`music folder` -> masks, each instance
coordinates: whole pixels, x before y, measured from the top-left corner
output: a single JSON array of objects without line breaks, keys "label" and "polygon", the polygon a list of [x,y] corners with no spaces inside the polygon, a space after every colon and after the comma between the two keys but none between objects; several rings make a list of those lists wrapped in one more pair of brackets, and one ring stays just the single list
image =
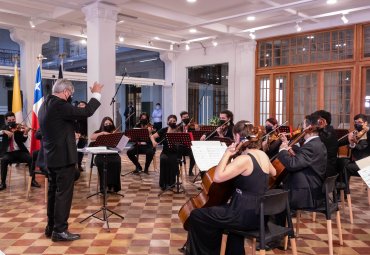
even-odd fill
[{"label": "music folder", "polygon": [[221,159],[227,148],[226,144],[219,141],[192,141],[192,145],[191,148],[197,165],[201,172],[202,171],[207,171],[211,168],[215,166],[217,166]]},{"label": "music folder", "polygon": [[103,135],[99,136],[94,143],[95,146],[104,146],[111,150],[114,150],[120,152],[124,149],[127,144],[129,140],[129,138],[122,133],[111,133],[113,134]]}]

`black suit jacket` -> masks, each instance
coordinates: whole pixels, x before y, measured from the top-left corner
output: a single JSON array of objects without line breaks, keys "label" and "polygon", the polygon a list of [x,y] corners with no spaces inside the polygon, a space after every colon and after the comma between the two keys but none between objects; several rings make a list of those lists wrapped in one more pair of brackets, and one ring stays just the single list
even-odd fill
[{"label": "black suit jacket", "polygon": [[[367,139],[363,139],[359,140],[355,147],[351,149],[352,155],[353,160],[359,160],[364,158],[370,156],[370,128],[369,131],[366,133]],[[339,141],[339,147],[347,145],[349,145],[349,142],[347,138],[344,138]]]},{"label": "black suit jacket", "polygon": [[321,141],[319,137],[316,137],[309,141],[297,150],[295,150],[296,154],[295,156],[290,156],[289,152],[285,150],[279,152],[278,157],[281,163],[285,166],[288,173],[287,179],[284,183],[284,188],[289,190],[290,200],[290,204],[293,209],[306,208],[312,208],[317,206],[324,197],[322,190],[326,170],[327,152],[325,145]]},{"label": "black suit jacket", "polygon": [[100,106],[100,102],[94,98],[90,99],[90,100],[85,108],[79,108],[72,105],[66,101],[59,98],[53,95],[49,95],[41,106],[38,115],[40,125],[40,129],[43,136],[43,147],[46,157],[46,166],[49,168],[53,168],[64,167],[72,164],[76,164],[77,160],[77,150],[75,138],[75,120],[80,120],[92,116],[96,109]]},{"label": "black suit jacket", "polygon": [[336,133],[334,128],[330,125],[328,125],[318,133],[321,140],[324,144],[327,150],[327,159],[326,176],[332,176],[337,174],[338,173],[337,168],[337,163],[338,145],[338,141]]},{"label": "black suit jacket", "polygon": [[[28,138],[28,136],[25,137],[23,132],[17,130],[17,131],[14,132],[14,140],[15,142],[18,146],[21,151],[25,152],[29,152],[25,145],[24,146],[24,142],[26,142]],[[0,153],[0,155],[2,155],[7,152],[7,151],[9,144],[10,138],[4,133],[2,136],[2,145]],[[3,126],[2,126],[0,130],[10,130],[9,126],[5,125]]]}]

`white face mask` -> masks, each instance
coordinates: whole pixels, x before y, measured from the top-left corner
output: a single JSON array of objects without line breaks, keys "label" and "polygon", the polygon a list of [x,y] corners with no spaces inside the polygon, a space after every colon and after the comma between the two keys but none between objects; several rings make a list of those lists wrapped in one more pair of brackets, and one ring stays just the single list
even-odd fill
[{"label": "white face mask", "polygon": [[158,111],[160,108],[160,106],[158,105],[155,107]]}]

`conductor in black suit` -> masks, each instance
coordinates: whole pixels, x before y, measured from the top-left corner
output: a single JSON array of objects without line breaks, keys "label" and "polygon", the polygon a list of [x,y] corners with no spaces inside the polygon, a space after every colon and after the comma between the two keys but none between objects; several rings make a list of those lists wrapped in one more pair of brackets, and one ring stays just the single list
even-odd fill
[{"label": "conductor in black suit", "polygon": [[52,241],[70,241],[79,239],[80,235],[68,232],[68,220],[72,201],[74,184],[75,170],[75,165],[77,162],[77,152],[75,137],[75,120],[80,120],[92,116],[100,104],[102,85],[95,82],[91,89],[92,97],[85,108],[78,108],[69,103],[74,92],[74,88],[71,82],[65,79],[58,79],[54,85],[52,91],[52,95],[48,96],[41,106],[38,115],[41,132],[43,136],[43,147],[45,154],[46,166],[49,171],[49,184],[47,214],[48,216],[48,224],[45,230],[45,235],[52,238]]}]

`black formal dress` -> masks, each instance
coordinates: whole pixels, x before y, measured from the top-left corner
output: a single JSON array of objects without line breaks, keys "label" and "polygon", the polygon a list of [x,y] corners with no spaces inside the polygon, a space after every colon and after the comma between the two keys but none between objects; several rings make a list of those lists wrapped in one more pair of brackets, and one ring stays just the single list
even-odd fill
[{"label": "black formal dress", "polygon": [[321,140],[324,144],[327,150],[327,158],[326,175],[327,177],[336,175],[338,173],[337,168],[337,163],[338,145],[338,141],[336,133],[334,128],[330,125],[329,125],[319,131],[319,136]]},{"label": "black formal dress", "polygon": [[49,95],[41,106],[38,115],[40,125],[40,129],[43,136],[43,146],[46,165],[49,171],[49,184],[47,209],[48,221],[48,227],[59,233],[66,231],[68,228],[68,220],[72,201],[75,175],[76,170],[75,165],[77,162],[77,150],[75,138],[75,130],[74,121],[80,119],[84,119],[93,115],[93,114],[100,105],[100,101],[92,97],[84,109],[76,107],[54,95]]},{"label": "black formal dress", "polygon": [[[230,203],[223,205],[197,209],[192,211],[189,218],[189,226],[188,238],[186,248],[187,255],[216,255],[220,254],[221,241],[223,230],[229,228],[243,230],[250,230],[259,228],[259,216],[255,209],[259,207],[259,198],[268,190],[268,175],[263,171],[253,155],[249,154],[253,162],[253,170],[250,176],[246,176],[240,175],[234,178],[233,185],[235,189]],[[226,254],[235,255],[244,255],[244,237],[229,234],[227,243]]]},{"label": "black formal dress", "polygon": [[278,153],[278,158],[285,167],[288,173],[287,177],[284,181],[284,188],[289,190],[290,205],[292,209],[314,208],[322,202],[324,198],[324,194],[322,192],[322,188],[326,173],[327,154],[325,145],[321,142],[320,137],[316,136],[309,139],[302,147],[292,146],[296,154],[295,156],[291,156],[288,151],[284,150]]},{"label": "black formal dress", "polygon": [[159,136],[158,141],[164,140],[163,143],[163,149],[160,155],[160,170],[159,185],[161,188],[163,190],[170,186],[171,186],[175,183],[176,179],[176,175],[178,174],[179,170],[178,162],[177,158],[182,156],[174,149],[170,149],[168,145],[167,139],[164,139],[169,127],[166,127],[161,129],[157,132]]}]

